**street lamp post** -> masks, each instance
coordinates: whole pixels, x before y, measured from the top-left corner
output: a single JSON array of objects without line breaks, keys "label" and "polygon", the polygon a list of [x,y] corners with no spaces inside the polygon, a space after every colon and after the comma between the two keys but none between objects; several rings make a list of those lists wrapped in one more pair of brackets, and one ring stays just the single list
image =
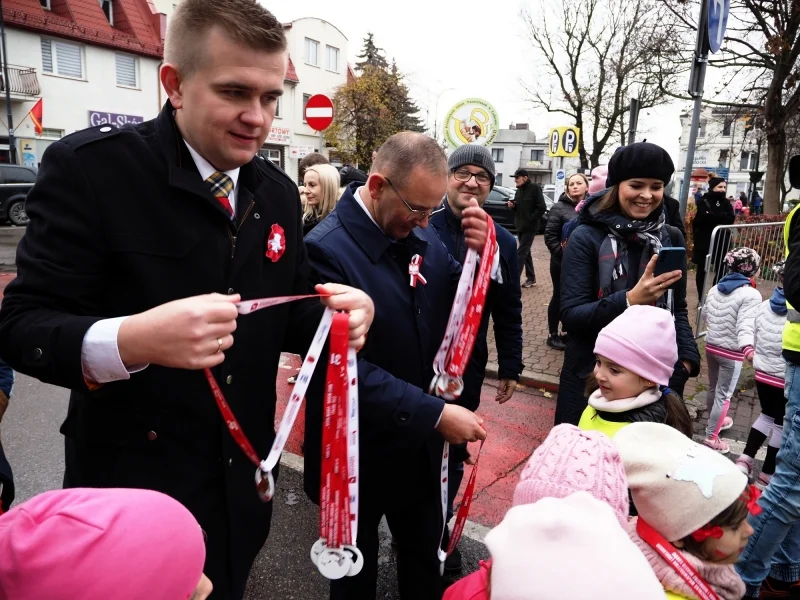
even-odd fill
[{"label": "street lamp post", "polygon": [[435,113],[434,134],[434,139],[438,142],[438,107],[439,101],[443,93],[456,89],[451,87],[452,88],[447,88],[441,91],[437,96],[435,107]]}]

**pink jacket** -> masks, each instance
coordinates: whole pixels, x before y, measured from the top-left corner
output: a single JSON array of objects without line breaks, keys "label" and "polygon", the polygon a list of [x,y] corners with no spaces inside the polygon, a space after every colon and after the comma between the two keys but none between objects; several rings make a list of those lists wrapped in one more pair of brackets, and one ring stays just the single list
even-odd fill
[{"label": "pink jacket", "polygon": [[489,600],[489,577],[491,566],[491,561],[480,561],[480,566],[479,570],[458,581],[448,588],[444,593],[443,600]]}]

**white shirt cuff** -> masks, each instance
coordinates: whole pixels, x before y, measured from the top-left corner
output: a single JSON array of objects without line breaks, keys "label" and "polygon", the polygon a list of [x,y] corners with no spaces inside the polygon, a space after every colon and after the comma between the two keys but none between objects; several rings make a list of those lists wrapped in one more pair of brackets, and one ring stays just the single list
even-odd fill
[{"label": "white shirt cuff", "polygon": [[141,371],[146,368],[147,364],[128,367],[123,363],[119,353],[118,342],[118,334],[121,324],[127,317],[119,317],[99,321],[90,327],[83,340],[81,354],[83,375],[86,380],[95,383],[100,384],[129,379],[131,374]]}]

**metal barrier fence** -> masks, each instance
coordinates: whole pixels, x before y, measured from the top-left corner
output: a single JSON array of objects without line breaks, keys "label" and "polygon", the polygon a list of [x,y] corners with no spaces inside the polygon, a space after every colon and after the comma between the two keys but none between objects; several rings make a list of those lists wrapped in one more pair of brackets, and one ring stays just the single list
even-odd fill
[{"label": "metal barrier fence", "polygon": [[[761,266],[755,278],[759,290],[765,299],[771,295],[778,282],[778,278],[771,268],[784,257],[784,245],[783,236],[784,222],[741,224],[718,226],[713,230],[710,242],[709,251],[705,258],[705,274],[698,304],[695,332],[697,338],[704,336],[707,331],[701,331],[704,304],[709,290],[729,271],[723,260],[729,250],[740,247],[748,247],[754,249],[761,256]],[[687,281],[687,286],[693,283]]]}]

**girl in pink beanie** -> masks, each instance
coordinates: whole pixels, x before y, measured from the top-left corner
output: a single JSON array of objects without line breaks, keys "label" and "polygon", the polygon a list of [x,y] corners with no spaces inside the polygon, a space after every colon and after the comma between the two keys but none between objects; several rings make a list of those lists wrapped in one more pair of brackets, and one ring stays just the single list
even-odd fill
[{"label": "girl in pink beanie", "polygon": [[0,516],[0,600],[201,600],[205,600],[211,594],[212,584],[203,573],[205,554],[204,535],[198,523],[188,510],[169,496],[151,490],[74,488],[43,493]]},{"label": "girl in pink beanie", "polygon": [[648,305],[633,305],[600,331],[594,349],[596,360],[593,376],[587,382],[588,405],[581,417],[579,424],[580,429],[601,431],[612,438],[621,428],[633,422],[651,422],[666,423],[688,436],[692,435],[691,419],[681,398],[667,387],[678,357],[674,319],[667,310]]},{"label": "girl in pink beanie", "polygon": [[[582,431],[573,425],[563,424],[554,428],[543,443],[532,455],[522,473],[514,494],[513,506],[500,525],[487,534],[486,542],[492,555],[492,561],[482,562],[478,571],[457,582],[446,591],[443,600],[594,600],[601,598],[663,599],[663,592],[639,552],[626,537],[629,504],[627,484],[621,459],[614,445],[608,437],[598,432]],[[574,566],[577,562],[586,568],[581,577],[574,577]]]},{"label": "girl in pink beanie", "polygon": [[638,518],[630,523],[628,533],[631,539],[641,550],[664,588],[668,600],[707,598],[723,600],[740,600],[745,594],[745,585],[734,567],[754,531],[747,521],[748,514],[758,514],[761,510],[757,503],[760,493],[731,461],[708,447],[697,443],[668,426],[654,423],[634,423],[621,430],[614,439],[624,464],[633,501],[638,509]]}]

